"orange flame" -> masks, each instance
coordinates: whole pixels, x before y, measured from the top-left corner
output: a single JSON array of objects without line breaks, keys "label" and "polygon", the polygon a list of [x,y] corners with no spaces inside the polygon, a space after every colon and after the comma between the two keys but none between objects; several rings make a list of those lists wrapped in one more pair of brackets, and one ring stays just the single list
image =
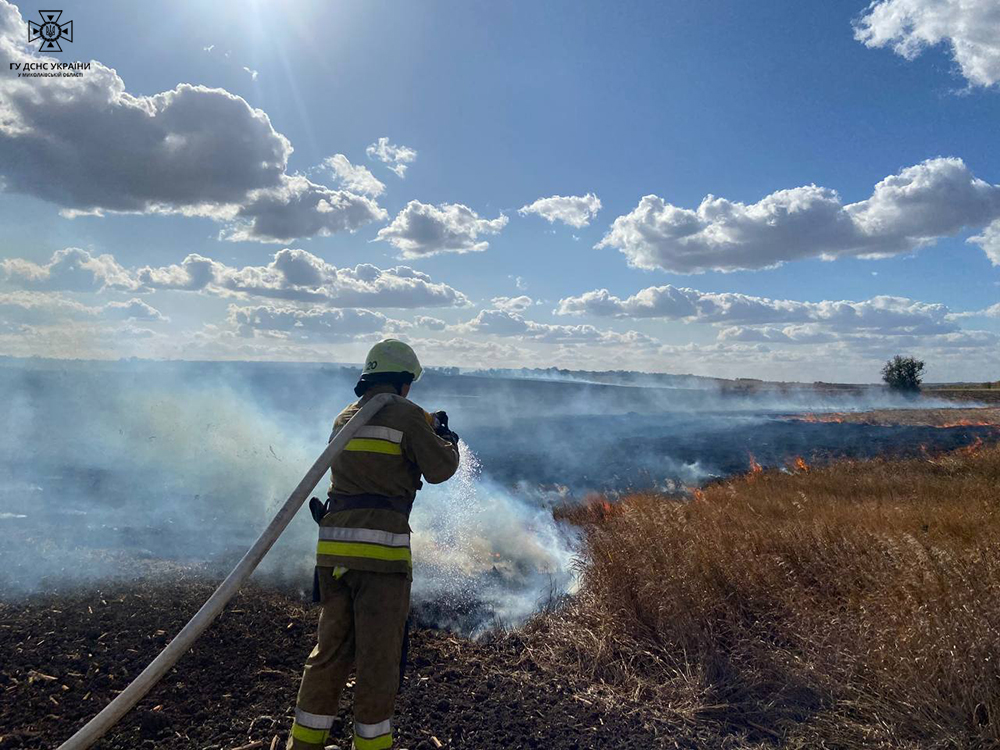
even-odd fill
[{"label": "orange flame", "polygon": [[972,419],[964,419],[953,422],[940,424],[936,426],[943,428],[970,426],[982,426],[984,427],[995,426],[993,422],[970,420]]},{"label": "orange flame", "polygon": [[818,414],[810,413],[795,416],[795,420],[812,423],[841,423],[845,421],[843,414],[833,413]]},{"label": "orange flame", "polygon": [[977,435],[975,441],[969,445],[959,448],[957,452],[966,455],[972,455],[979,451],[980,448],[984,445],[984,441]]},{"label": "orange flame", "polygon": [[751,482],[755,481],[757,477],[763,473],[763,469],[757,461],[752,453],[748,452],[750,469],[746,476],[747,481]]},{"label": "orange flame", "polygon": [[801,456],[797,456],[794,460],[794,464],[797,470],[804,472],[809,472],[810,468],[803,458]]}]

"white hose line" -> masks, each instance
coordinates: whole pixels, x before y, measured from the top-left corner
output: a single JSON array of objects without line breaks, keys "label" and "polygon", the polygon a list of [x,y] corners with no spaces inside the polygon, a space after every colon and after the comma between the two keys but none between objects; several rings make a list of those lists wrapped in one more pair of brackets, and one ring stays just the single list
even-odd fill
[{"label": "white hose line", "polygon": [[193,644],[219,614],[260,562],[329,468],[335,456],[340,453],[359,428],[363,426],[387,403],[400,397],[393,394],[378,394],[370,399],[337,434],[306,474],[267,527],[232,571],[179,633],[137,677],[97,715],[60,746],[58,750],[87,750],[138,703]]}]

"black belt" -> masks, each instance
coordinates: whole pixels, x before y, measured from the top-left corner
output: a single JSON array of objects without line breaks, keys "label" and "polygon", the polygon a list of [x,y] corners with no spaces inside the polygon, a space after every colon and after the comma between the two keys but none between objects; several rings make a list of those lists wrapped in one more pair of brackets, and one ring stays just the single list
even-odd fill
[{"label": "black belt", "polygon": [[328,512],[336,512],[348,510],[368,509],[389,510],[404,514],[408,517],[411,511],[413,500],[405,497],[390,497],[373,494],[347,495],[339,494],[331,494],[328,500]]}]

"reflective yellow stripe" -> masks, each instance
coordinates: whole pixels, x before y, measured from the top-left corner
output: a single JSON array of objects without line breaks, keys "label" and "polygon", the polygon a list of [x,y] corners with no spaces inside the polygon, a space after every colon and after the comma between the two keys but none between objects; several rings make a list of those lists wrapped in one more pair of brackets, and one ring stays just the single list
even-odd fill
[{"label": "reflective yellow stripe", "polygon": [[[314,729],[303,726],[297,723],[293,723],[292,734],[294,738],[306,743],[323,745],[328,737],[330,729]],[[391,747],[391,740],[390,744],[384,747]]]},{"label": "reflective yellow stripe", "polygon": [[347,443],[344,450],[358,452],[369,452],[393,455],[402,455],[402,451],[399,444],[377,439],[354,438]]},{"label": "reflective yellow stripe", "polygon": [[317,546],[317,554],[344,557],[355,557],[375,559],[389,561],[404,561],[411,562],[411,553],[409,547],[385,547],[380,545],[357,542],[344,542],[320,540]]},{"label": "reflective yellow stripe", "polygon": [[355,733],[354,738],[354,746],[355,750],[387,750],[392,747],[392,733],[369,739],[361,737]]}]

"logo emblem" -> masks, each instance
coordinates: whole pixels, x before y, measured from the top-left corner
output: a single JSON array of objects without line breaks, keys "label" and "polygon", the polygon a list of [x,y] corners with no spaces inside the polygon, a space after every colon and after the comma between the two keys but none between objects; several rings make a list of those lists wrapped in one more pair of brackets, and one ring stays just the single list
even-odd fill
[{"label": "logo emblem", "polygon": [[32,42],[40,38],[42,42],[40,52],[63,52],[59,42],[62,38],[73,43],[73,21],[60,24],[59,20],[62,14],[63,10],[40,10],[39,13],[42,18],[43,23],[39,24],[28,20],[28,41]]}]

